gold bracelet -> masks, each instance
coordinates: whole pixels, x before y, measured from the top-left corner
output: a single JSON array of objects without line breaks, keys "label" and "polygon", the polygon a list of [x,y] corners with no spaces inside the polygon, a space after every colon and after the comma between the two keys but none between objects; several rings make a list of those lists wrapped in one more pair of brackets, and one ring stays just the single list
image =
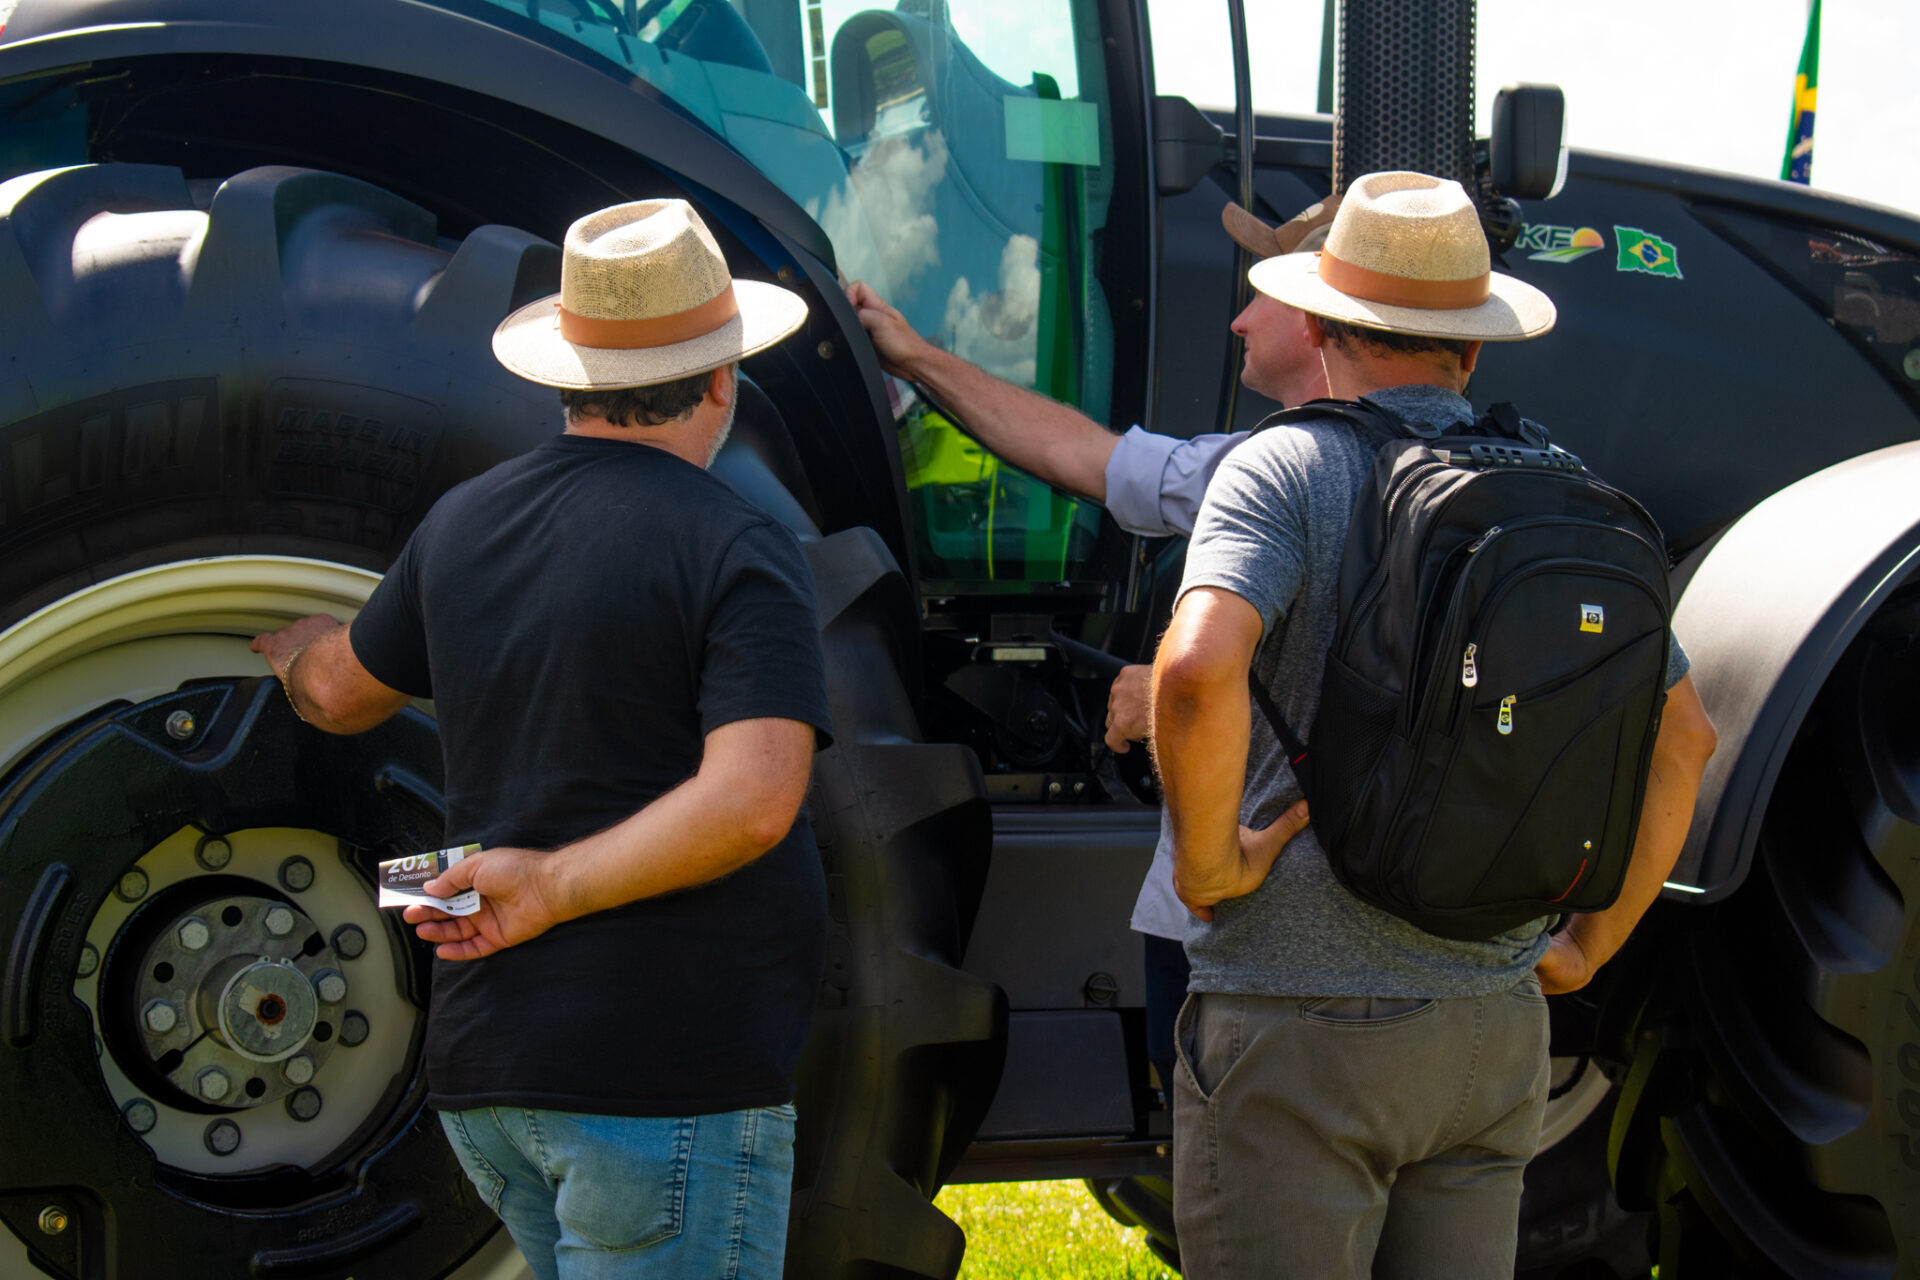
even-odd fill
[{"label": "gold bracelet", "polygon": [[310,723],[299,708],[293,685],[293,673],[294,665],[310,646],[310,642],[296,649],[288,658],[282,670],[280,678],[284,691],[297,718],[304,723]]}]

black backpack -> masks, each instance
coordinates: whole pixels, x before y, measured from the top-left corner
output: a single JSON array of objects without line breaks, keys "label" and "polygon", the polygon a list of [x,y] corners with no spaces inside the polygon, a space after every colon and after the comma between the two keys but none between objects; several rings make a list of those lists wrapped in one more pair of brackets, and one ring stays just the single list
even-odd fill
[{"label": "black backpack", "polygon": [[1257,678],[1252,691],[1290,755],[1334,874],[1355,895],[1442,937],[1481,940],[1548,914],[1602,910],[1615,900],[1630,860],[1664,693],[1671,608],[1664,540],[1649,514],[1504,404],[1447,434],[1362,400],[1316,402],[1271,416],[1262,426],[1334,416],[1385,442],[1356,500],[1339,570],[1338,613],[1310,749],[1293,734]]}]

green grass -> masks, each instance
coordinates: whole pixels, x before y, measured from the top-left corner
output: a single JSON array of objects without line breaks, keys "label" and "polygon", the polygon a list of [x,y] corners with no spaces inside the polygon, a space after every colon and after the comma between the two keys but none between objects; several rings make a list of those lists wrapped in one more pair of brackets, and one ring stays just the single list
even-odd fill
[{"label": "green grass", "polygon": [[1176,1280],[1176,1275],[1146,1249],[1141,1230],[1121,1227],[1096,1204],[1083,1183],[1074,1180],[949,1186],[940,1193],[935,1203],[965,1230],[968,1245],[959,1280]]}]

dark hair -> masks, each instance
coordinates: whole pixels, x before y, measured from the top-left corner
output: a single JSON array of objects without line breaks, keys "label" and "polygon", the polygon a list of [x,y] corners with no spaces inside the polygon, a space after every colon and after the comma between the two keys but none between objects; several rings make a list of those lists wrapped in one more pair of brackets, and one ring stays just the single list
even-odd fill
[{"label": "dark hair", "polygon": [[560,389],[559,394],[569,424],[591,416],[602,417],[615,427],[654,426],[685,418],[701,401],[707,389],[711,375],[710,371],[648,386],[605,389]]},{"label": "dark hair", "polygon": [[1423,355],[1449,355],[1462,360],[1468,345],[1467,341],[1390,332],[1338,321],[1321,316],[1317,318],[1326,337],[1344,350],[1351,352],[1356,346],[1369,347],[1380,353]]}]

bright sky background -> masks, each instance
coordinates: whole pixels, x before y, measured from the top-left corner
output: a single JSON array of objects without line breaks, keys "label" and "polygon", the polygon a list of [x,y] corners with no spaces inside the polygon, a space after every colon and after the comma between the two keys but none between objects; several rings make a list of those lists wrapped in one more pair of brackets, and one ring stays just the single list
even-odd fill
[{"label": "bright sky background", "polygon": [[[1790,115],[1792,86],[1805,33],[1809,0],[1677,0],[1625,10],[1557,0],[1479,0],[1477,94],[1482,132],[1494,91],[1515,80],[1557,83],[1567,92],[1570,145],[1777,179]],[[1920,214],[1920,4],[1913,0],[1824,0],[1812,185]],[[1202,106],[1231,106],[1233,86],[1225,0],[1150,0],[1158,92],[1186,96]],[[1315,105],[1323,0],[1246,0],[1256,105],[1267,112],[1311,112]]]}]

